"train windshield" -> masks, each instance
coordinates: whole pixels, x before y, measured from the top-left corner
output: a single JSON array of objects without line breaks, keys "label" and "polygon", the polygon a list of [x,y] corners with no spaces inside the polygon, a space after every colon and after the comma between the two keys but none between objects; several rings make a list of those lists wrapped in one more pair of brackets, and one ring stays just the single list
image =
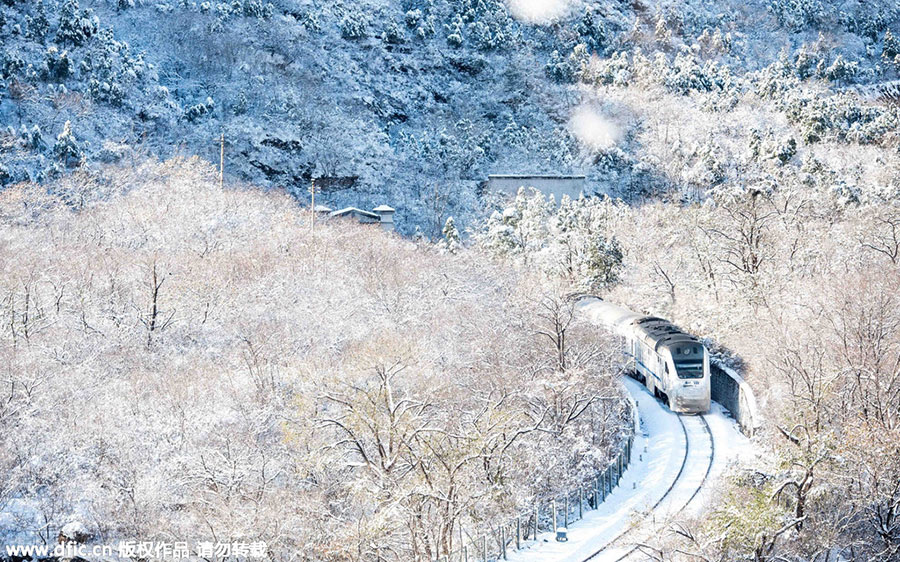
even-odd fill
[{"label": "train windshield", "polygon": [[678,377],[682,379],[697,379],[703,377],[703,362],[702,361],[696,361],[676,362],[675,366]]}]

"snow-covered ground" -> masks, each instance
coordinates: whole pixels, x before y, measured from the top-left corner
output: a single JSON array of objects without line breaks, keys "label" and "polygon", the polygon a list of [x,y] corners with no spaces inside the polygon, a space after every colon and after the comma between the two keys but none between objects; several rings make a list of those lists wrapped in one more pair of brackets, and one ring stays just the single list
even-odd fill
[{"label": "snow-covered ground", "polygon": [[[647,392],[644,386],[627,377],[623,383],[637,404],[640,418],[640,430],[636,436],[631,462],[619,485],[597,511],[586,513],[584,519],[570,525],[568,532],[569,542],[556,542],[550,532],[540,536],[540,541],[530,548],[510,555],[510,560],[551,562],[556,561],[584,560],[602,549],[604,551],[592,560],[616,560],[628,552],[636,541],[644,539],[659,524],[677,515],[689,515],[701,512],[714,498],[711,493],[712,486],[731,462],[752,457],[753,450],[749,440],[741,434],[736,424],[717,403],[706,417],[715,446],[711,467],[709,434],[699,417],[683,416],[684,430],[677,416]],[[702,482],[701,491],[693,496]]]}]

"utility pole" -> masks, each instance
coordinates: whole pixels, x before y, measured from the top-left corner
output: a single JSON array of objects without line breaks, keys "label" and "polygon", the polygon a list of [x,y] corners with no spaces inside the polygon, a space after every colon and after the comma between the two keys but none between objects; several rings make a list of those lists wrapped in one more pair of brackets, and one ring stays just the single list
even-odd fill
[{"label": "utility pole", "polygon": [[220,189],[222,189],[224,185],[224,131],[222,131],[220,139],[220,168],[219,173],[220,185]]},{"label": "utility pole", "polygon": [[311,183],[310,191],[311,195],[311,230],[313,230],[315,225],[316,212],[315,205],[315,193],[316,189],[315,182],[315,178],[312,178]]}]

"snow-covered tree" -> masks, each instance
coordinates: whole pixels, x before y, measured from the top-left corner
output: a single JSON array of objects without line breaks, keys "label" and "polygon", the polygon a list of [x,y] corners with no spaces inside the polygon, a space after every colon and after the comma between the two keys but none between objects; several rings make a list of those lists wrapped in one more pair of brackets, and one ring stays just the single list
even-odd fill
[{"label": "snow-covered tree", "polygon": [[884,63],[897,66],[898,56],[900,56],[900,39],[897,39],[891,32],[889,28],[885,33],[883,38],[881,58]]},{"label": "snow-covered tree", "polygon": [[562,54],[558,51],[553,51],[545,67],[545,71],[550,78],[562,83],[573,83],[581,79],[585,72],[590,58],[590,54],[585,44],[579,44],[567,55]]},{"label": "snow-covered tree", "polygon": [[60,52],[56,46],[50,46],[47,50],[45,56],[45,70],[47,78],[52,81],[63,82],[73,74],[74,69],[74,65],[69,57],[68,52],[64,50]]},{"label": "snow-covered tree", "polygon": [[26,37],[42,43],[49,31],[50,25],[43,0],[36,0],[32,13],[32,15],[27,15],[25,19],[26,27]]},{"label": "snow-covered tree", "polygon": [[[29,499],[0,531],[51,543],[62,529],[79,520],[96,541],[122,537],[189,536],[202,526],[214,536],[249,536],[265,542],[272,558],[287,559],[300,550],[311,558],[436,559],[459,547],[459,531],[483,532],[545,494],[555,493],[606,465],[619,437],[623,405],[614,398],[617,349],[576,316],[564,294],[477,252],[448,253],[353,223],[326,220],[309,230],[308,214],[282,193],[245,189],[221,191],[214,168],[193,158],[107,169],[101,179],[86,169],[65,175],[48,186],[23,184],[0,191],[0,214],[10,236],[0,250],[0,344],[15,349],[0,377],[8,392],[0,403],[0,500]],[[562,346],[547,337],[554,317],[565,322]],[[303,284],[272,282],[306,270]],[[147,462],[148,450],[170,462]],[[54,408],[60,398],[80,408]],[[308,349],[324,350],[311,362]],[[67,369],[52,368],[65,356]]]},{"label": "snow-covered tree", "polygon": [[81,9],[77,0],[65,0],[60,12],[59,26],[57,30],[57,39],[62,42],[77,46],[81,45],[96,35],[99,31],[99,20],[90,9]]},{"label": "snow-covered tree", "polygon": [[341,19],[340,24],[341,36],[345,39],[352,40],[356,40],[364,38],[368,35],[368,22],[366,16],[360,11],[351,10],[346,12]]},{"label": "snow-covered tree", "polygon": [[824,72],[824,76],[829,80],[841,83],[846,83],[852,80],[859,73],[859,64],[855,61],[848,61],[844,59],[842,55],[838,55],[832,63]]},{"label": "snow-covered tree", "polygon": [[65,167],[75,166],[79,165],[83,158],[83,151],[72,130],[71,121],[66,121],[62,131],[57,137],[53,150],[55,156]]},{"label": "snow-covered tree", "polygon": [[461,242],[460,235],[452,216],[449,216],[442,230],[443,239],[443,243],[450,253],[455,253],[461,248]]}]

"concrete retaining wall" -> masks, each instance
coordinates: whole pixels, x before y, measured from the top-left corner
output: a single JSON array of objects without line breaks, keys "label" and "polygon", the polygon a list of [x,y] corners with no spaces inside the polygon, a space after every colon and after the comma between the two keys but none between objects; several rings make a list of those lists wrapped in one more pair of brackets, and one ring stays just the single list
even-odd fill
[{"label": "concrete retaining wall", "polygon": [[751,438],[761,424],[755,397],[749,385],[742,377],[729,368],[710,362],[711,379],[711,398],[730,412],[739,425],[743,433]]}]

